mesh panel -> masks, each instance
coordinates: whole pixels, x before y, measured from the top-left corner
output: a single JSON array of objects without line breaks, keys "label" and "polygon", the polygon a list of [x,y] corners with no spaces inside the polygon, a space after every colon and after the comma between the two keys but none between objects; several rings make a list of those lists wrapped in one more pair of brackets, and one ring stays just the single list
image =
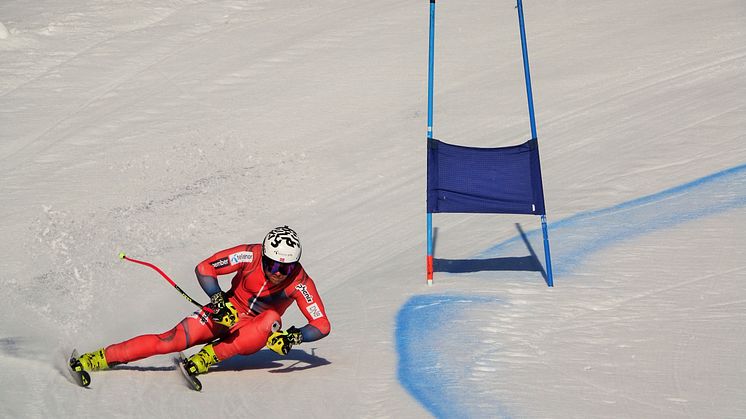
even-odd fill
[{"label": "mesh panel", "polygon": [[532,139],[518,146],[491,148],[482,148],[458,146],[445,143],[435,139],[428,139],[428,179],[427,202],[428,212],[471,213],[500,213],[541,215],[545,213],[537,140]]}]

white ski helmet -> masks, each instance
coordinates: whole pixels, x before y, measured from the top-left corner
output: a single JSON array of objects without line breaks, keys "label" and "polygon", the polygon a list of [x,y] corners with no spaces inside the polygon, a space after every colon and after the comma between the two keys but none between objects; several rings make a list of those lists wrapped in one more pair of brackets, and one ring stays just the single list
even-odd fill
[{"label": "white ski helmet", "polygon": [[299,261],[302,251],[299,239],[297,233],[287,226],[273,228],[265,237],[262,244],[263,255],[274,261],[282,263],[291,263]]}]

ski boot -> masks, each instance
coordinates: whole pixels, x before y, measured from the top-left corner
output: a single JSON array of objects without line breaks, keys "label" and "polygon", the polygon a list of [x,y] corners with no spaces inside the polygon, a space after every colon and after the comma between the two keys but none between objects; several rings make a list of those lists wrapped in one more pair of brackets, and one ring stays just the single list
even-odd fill
[{"label": "ski boot", "polygon": [[104,351],[104,347],[96,351],[83,354],[76,359],[70,359],[70,367],[74,370],[79,372],[82,371],[91,371],[107,369],[109,368]]},{"label": "ski boot", "polygon": [[200,374],[206,373],[211,365],[221,362],[215,354],[212,343],[203,347],[200,351],[190,357],[185,361],[184,365],[189,375],[194,376]]}]

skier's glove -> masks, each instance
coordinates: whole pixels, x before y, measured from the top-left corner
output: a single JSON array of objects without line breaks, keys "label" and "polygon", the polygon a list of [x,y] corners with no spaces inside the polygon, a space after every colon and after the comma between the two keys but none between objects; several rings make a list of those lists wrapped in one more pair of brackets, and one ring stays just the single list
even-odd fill
[{"label": "skier's glove", "polygon": [[281,355],[286,355],[294,345],[299,345],[302,341],[302,335],[299,329],[293,326],[286,331],[282,331],[282,330],[275,332],[268,338],[266,346],[273,351]]},{"label": "skier's glove", "polygon": [[211,315],[213,321],[226,326],[229,327],[233,326],[238,320],[237,311],[231,302],[226,298],[224,293],[221,291],[211,295],[211,302],[207,305],[214,311]]}]

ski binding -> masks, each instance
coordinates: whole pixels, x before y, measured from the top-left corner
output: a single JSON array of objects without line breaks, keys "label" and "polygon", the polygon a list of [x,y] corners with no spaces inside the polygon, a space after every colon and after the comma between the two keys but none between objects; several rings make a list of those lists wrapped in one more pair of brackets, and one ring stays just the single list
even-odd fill
[{"label": "ski binding", "polygon": [[183,352],[179,352],[178,356],[174,358],[174,362],[176,366],[176,368],[180,370],[187,383],[193,390],[197,391],[201,391],[202,387],[201,381],[195,376],[190,374],[187,370],[185,364],[186,360],[187,360]]},{"label": "ski binding", "polygon": [[84,387],[88,387],[91,381],[90,376],[88,372],[84,370],[76,370],[74,366],[79,365],[77,349],[74,349],[71,354],[68,360],[67,364],[67,368],[72,378],[79,386]]}]

